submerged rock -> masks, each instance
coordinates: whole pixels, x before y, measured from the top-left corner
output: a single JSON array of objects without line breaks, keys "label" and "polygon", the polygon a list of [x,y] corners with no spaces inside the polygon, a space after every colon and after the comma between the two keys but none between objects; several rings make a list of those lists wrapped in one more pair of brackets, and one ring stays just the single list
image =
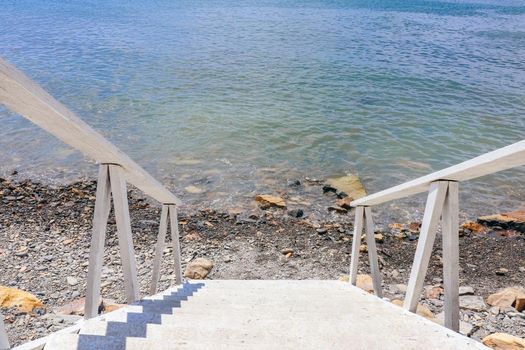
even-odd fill
[{"label": "submerged rock", "polygon": [[286,208],[286,202],[281,197],[270,195],[257,195],[256,198],[255,198],[257,202],[261,203],[261,205],[265,207],[269,207],[273,206],[281,208]]},{"label": "submerged rock", "polygon": [[204,190],[196,186],[192,185],[185,187],[186,192],[193,194],[200,194],[205,192]]},{"label": "submerged rock", "polygon": [[341,177],[333,178],[328,178],[327,181],[328,185],[335,189],[339,192],[343,192],[352,198],[357,199],[366,196],[366,191],[359,177],[356,175],[349,174],[349,175]]}]

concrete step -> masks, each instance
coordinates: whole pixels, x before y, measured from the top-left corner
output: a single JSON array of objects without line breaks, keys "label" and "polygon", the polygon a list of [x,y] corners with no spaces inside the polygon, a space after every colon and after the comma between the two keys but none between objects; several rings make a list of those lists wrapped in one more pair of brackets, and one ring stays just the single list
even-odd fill
[{"label": "concrete step", "polygon": [[77,335],[56,335],[45,349],[212,349],[372,349],[488,349],[481,344],[458,334],[343,282],[333,281],[205,281],[187,284],[177,289],[179,296],[172,289],[133,305],[85,322]]},{"label": "concrete step", "polygon": [[[241,281],[243,285],[242,289],[232,286],[219,280],[212,280],[204,282],[188,282],[183,287],[179,286],[157,294],[153,296],[146,297],[143,299],[158,299],[168,295],[197,295],[212,289],[215,293],[220,292],[226,294],[230,294],[235,291],[250,292],[254,294],[269,290],[270,289],[274,292],[281,292],[289,294],[296,292],[312,293],[329,290],[332,292],[339,291],[344,292],[348,290],[349,284],[345,282],[337,281],[312,281],[308,280],[294,281],[283,285],[282,281],[269,281],[255,280]],[[270,282],[265,286],[264,282]],[[303,283],[294,283],[296,282],[305,282]]]},{"label": "concrete step", "polygon": [[[246,342],[236,343],[225,340],[218,343],[216,338],[212,342],[208,342],[197,339],[192,339],[188,341],[178,340],[172,336],[159,340],[152,341],[147,339],[130,337],[126,338],[116,337],[103,337],[75,334],[65,334],[58,336],[51,336],[44,349],[45,350],[63,350],[67,349],[86,350],[197,350],[215,350],[219,349],[238,350],[244,350],[248,349],[259,350],[265,350],[272,349],[272,344],[252,343],[247,346]],[[288,350],[297,349],[294,347],[283,347],[279,346],[278,348],[284,350]]]},{"label": "concrete step", "polygon": [[[102,322],[92,326],[91,331],[97,332],[97,326],[99,335],[77,334],[77,347],[68,347],[72,349],[135,349],[134,345],[139,344],[144,349],[154,349],[181,348],[182,344],[194,349],[200,349],[207,345],[225,349],[235,349],[243,347],[247,349],[257,348],[274,349],[380,349],[384,350],[397,349],[483,349],[482,345],[466,338],[460,342],[452,337],[414,337],[414,332],[407,332],[407,328],[403,324],[389,328],[387,332],[377,332],[370,328],[370,323],[360,323],[344,324],[329,322],[321,326],[314,319],[309,323],[297,324],[283,319],[279,324],[257,323],[241,327],[218,324],[202,324],[196,323],[176,326],[164,325],[147,325],[145,337],[139,338],[130,333],[113,333],[109,336],[105,335],[108,327]],[[421,331],[429,335],[433,335],[423,325],[419,325]],[[64,347],[49,347],[48,349],[69,349]]]}]

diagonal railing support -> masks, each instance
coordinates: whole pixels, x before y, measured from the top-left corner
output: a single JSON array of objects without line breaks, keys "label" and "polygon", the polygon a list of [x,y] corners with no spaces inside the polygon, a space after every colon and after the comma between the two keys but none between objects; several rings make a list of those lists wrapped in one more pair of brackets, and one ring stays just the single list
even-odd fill
[{"label": "diagonal railing support", "polygon": [[381,279],[378,262],[376,244],[374,234],[374,225],[371,212],[371,208],[369,207],[358,206],[355,213],[354,230],[352,246],[352,252],[349,281],[352,285],[356,285],[359,259],[359,250],[361,243],[361,236],[363,232],[363,228],[365,228],[365,235],[367,243],[369,261],[373,284],[375,294],[379,297],[382,297]]},{"label": "diagonal railing support", "polygon": [[363,230],[364,218],[364,206],[359,206],[355,208],[354,232],[353,233],[352,248],[350,269],[349,280],[352,285],[356,285],[358,268],[359,255],[359,251],[361,243],[361,235]]},{"label": "diagonal railing support", "polygon": [[161,264],[163,253],[165,246],[165,240],[167,231],[168,219],[169,218],[174,261],[175,283],[178,284],[182,284],[181,252],[179,238],[179,233],[176,206],[171,204],[164,204],[162,207],[160,223],[159,228],[159,232],[156,245],[156,251],[153,263],[152,276],[152,280],[150,288],[150,294],[155,294],[157,290],[158,280],[159,282]]},{"label": "diagonal railing support", "polygon": [[176,284],[182,284],[183,282],[181,262],[181,251],[179,238],[178,215],[176,205],[170,204],[169,206],[170,228],[173,247],[174,268],[175,272],[175,280]]},{"label": "diagonal railing support", "polygon": [[443,262],[445,305],[445,326],[455,331],[459,331],[459,260],[458,187],[457,182],[446,181],[442,180],[431,183],[417,247],[411,272],[404,303],[404,308],[412,312],[416,312],[434,243],[440,218],[442,216],[443,252]]},{"label": "diagonal railing support", "polygon": [[0,350],[5,350],[10,349],[10,347],[8,339],[7,334],[4,323],[4,319],[3,315],[0,314]]},{"label": "diagonal railing support", "polygon": [[167,229],[169,205],[163,205],[162,207],[160,220],[159,227],[159,231],[156,246],[155,252],[155,256],[153,262],[152,276],[152,280],[150,288],[150,294],[152,295],[156,294],[158,281],[159,281],[161,264],[163,253],[165,246],[165,241]]},{"label": "diagonal railing support", "polygon": [[111,195],[113,195],[114,209],[117,228],[117,233],[122,262],[127,301],[131,303],[139,299],[139,287],[137,275],[135,255],[132,238],[126,183],[120,166],[113,164],[100,164],[93,224],[93,231],[91,243],[85,307],[85,318],[91,318],[98,315],[101,279],[106,228],[111,205]]},{"label": "diagonal railing support", "polygon": [[376,244],[375,240],[374,231],[374,225],[370,206],[364,208],[365,220],[365,228],[370,269],[373,282],[374,291],[376,295],[381,298],[382,296],[381,278],[378,261]]},{"label": "diagonal railing support", "polygon": [[111,203],[111,189],[109,177],[109,166],[103,163],[99,168],[93,223],[90,251],[89,264],[87,280],[87,287],[85,303],[85,318],[91,318],[98,315],[100,293],[101,277],[105,240],[105,236],[107,224]]}]

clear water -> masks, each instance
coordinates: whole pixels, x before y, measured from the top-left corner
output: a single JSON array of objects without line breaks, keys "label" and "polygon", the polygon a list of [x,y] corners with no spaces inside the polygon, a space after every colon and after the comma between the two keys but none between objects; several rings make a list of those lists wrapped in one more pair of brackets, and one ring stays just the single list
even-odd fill
[{"label": "clear water", "polygon": [[[525,1],[318,1],[298,0],[224,1],[46,1],[2,0],[0,7],[0,55],[16,65],[152,173],[170,185],[187,200],[231,204],[258,191],[274,191],[286,187],[286,178],[323,177],[351,172],[358,173],[371,193],[525,138]],[[18,116],[0,108],[0,167],[4,173],[17,169],[21,173],[53,179],[68,179],[95,174],[95,166]],[[525,198],[524,171],[519,168],[463,185],[463,209],[476,213],[520,208]],[[208,191],[200,195],[186,194],[184,188],[192,183]]]}]

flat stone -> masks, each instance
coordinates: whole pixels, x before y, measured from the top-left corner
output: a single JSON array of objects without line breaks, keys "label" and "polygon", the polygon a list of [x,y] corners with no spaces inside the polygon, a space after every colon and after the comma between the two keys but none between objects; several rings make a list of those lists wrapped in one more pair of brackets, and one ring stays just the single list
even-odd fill
[{"label": "flat stone", "polygon": [[10,287],[0,286],[0,307],[7,308],[15,308],[21,312],[28,313],[32,312],[35,308],[43,308],[43,304],[37,297],[30,293],[19,289]]},{"label": "flat stone", "polygon": [[289,253],[293,254],[294,252],[295,251],[291,248],[284,248],[286,249],[282,249],[281,252],[284,255],[291,254]]},{"label": "flat stone", "polygon": [[186,267],[184,274],[184,278],[185,277],[192,279],[202,279],[206,278],[214,266],[212,261],[204,258],[197,258],[189,263]]},{"label": "flat stone", "polygon": [[482,339],[482,343],[487,346],[493,349],[502,350],[512,350],[525,349],[525,340],[521,338],[505,333],[496,333],[489,335]]},{"label": "flat stone", "polygon": [[425,289],[425,298],[428,299],[439,299],[439,297],[443,294],[444,290],[438,285],[434,286],[426,286]]},{"label": "flat stone", "polygon": [[281,208],[286,208],[286,204],[284,200],[280,197],[271,195],[257,195],[255,199],[258,202],[265,206],[273,206]]},{"label": "flat stone", "polygon": [[[56,314],[61,315],[78,315],[82,316],[84,315],[85,303],[85,298],[81,298],[73,300],[72,301],[60,307],[56,310]],[[98,311],[102,311],[102,298],[99,299],[98,307]]]},{"label": "flat stone", "polygon": [[[462,320],[460,320],[460,327],[459,331],[462,335],[468,336],[473,332],[474,328],[475,327],[471,324]],[[440,313],[436,315],[435,319],[433,321],[443,326],[444,324],[444,312],[440,312]]]},{"label": "flat stone", "polygon": [[407,285],[403,284],[396,284],[392,286],[392,291],[395,293],[406,293],[407,289]]},{"label": "flat stone", "polygon": [[479,223],[471,221],[467,221],[461,225],[461,228],[465,230],[468,230],[475,233],[481,233],[485,231],[485,227]]},{"label": "flat stone", "polygon": [[470,286],[460,286],[459,289],[459,294],[460,296],[465,295],[473,295],[474,293],[474,289]]},{"label": "flat stone", "polygon": [[486,305],[482,297],[481,296],[469,295],[464,295],[459,297],[459,302],[460,308],[472,310],[476,311],[480,311],[485,310],[487,306]]},{"label": "flat stone", "polygon": [[487,299],[487,303],[492,306],[496,306],[502,308],[511,307],[515,307],[517,311],[521,311],[525,309],[525,290],[519,287],[509,287],[511,288],[506,288],[496,293],[490,295]]},{"label": "flat stone", "polygon": [[496,275],[504,276],[505,275],[509,272],[509,270],[505,268],[500,268],[496,271]]},{"label": "flat stone", "polygon": [[76,278],[72,276],[70,276],[66,277],[66,279],[67,283],[71,286],[74,286],[78,284],[78,282],[77,278]]},{"label": "flat stone", "polygon": [[362,274],[358,274],[357,277],[356,281],[356,285],[357,287],[366,291],[369,293],[373,293],[374,292],[373,283],[372,277],[370,275]]},{"label": "flat stone", "polygon": [[[418,303],[416,310],[416,314],[417,314],[430,320],[434,320],[435,317],[433,313],[424,305]],[[392,303],[398,306],[403,307],[404,302],[402,301],[404,300],[396,299],[392,301]]]},{"label": "flat stone", "polygon": [[525,210],[519,210],[510,212],[492,215],[484,216],[478,218],[478,222],[484,224],[488,226],[498,226],[504,229],[513,229],[517,230],[521,232],[525,232]]}]

